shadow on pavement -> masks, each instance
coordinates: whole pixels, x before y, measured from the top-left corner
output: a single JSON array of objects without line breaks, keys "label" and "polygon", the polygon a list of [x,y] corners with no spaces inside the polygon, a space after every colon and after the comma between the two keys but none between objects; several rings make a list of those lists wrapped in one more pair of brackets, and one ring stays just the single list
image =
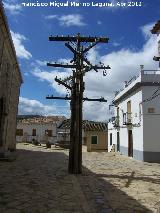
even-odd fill
[{"label": "shadow on pavement", "polygon": [[[17,150],[18,154],[18,157],[16,161],[10,163],[0,162],[0,213],[48,213],[71,213],[73,212],[78,213],[83,212],[92,213],[127,212],[125,213],[136,212],[151,212],[147,208],[108,181],[104,180],[105,174],[101,175],[94,174],[94,173],[83,166],[83,175],[69,175],[67,170],[68,166],[68,157],[66,154],[59,151],[52,152],[21,150]],[[113,175],[112,178],[121,178],[117,175]]]},{"label": "shadow on pavement", "polygon": [[[153,175],[147,176],[149,175],[143,176],[139,176],[137,177],[133,174],[135,174],[134,170],[131,174],[132,175],[116,175],[100,174],[96,174],[94,175],[98,178],[111,178],[124,179],[128,179],[128,184],[127,182],[126,187],[130,187],[129,186],[132,180],[139,180],[147,182],[156,184],[160,184],[160,178],[159,174],[158,176]],[[156,179],[157,178],[159,179]]]}]

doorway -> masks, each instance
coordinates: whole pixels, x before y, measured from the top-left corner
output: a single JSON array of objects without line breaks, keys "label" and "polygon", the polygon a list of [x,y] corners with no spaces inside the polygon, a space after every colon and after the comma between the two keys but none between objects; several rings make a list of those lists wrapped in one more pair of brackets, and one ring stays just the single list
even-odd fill
[{"label": "doorway", "polygon": [[132,130],[128,130],[128,155],[129,157],[133,157],[133,137]]},{"label": "doorway", "polygon": [[120,149],[120,139],[119,132],[117,132],[117,150],[119,153]]}]

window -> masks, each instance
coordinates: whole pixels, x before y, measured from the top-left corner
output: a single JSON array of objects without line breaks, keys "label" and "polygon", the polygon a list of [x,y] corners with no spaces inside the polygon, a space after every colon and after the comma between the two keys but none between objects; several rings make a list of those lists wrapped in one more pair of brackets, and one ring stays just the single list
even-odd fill
[{"label": "window", "polygon": [[155,113],[155,108],[148,108],[148,113]]},{"label": "window", "polygon": [[128,101],[127,104],[127,113],[131,113],[131,101]]},{"label": "window", "polygon": [[16,136],[23,136],[23,129],[17,129],[16,132]]},{"label": "window", "polygon": [[110,145],[112,145],[112,133],[110,133]]},{"label": "window", "polygon": [[52,137],[52,130],[45,130],[45,134],[49,136],[47,137]]},{"label": "window", "polygon": [[36,136],[36,129],[32,129],[32,136]]},{"label": "window", "polygon": [[97,136],[91,136],[91,144],[98,144],[98,140]]}]

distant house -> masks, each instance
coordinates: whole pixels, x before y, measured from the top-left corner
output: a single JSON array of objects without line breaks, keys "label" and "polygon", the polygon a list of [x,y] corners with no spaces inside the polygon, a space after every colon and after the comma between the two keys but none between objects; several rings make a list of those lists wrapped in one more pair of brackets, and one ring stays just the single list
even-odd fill
[{"label": "distant house", "polygon": [[[107,123],[84,120],[83,123],[82,140],[82,144],[83,144],[87,146],[87,151],[102,150],[107,150],[108,148],[108,136],[107,127]],[[70,120],[68,119],[69,120],[64,120],[57,130],[57,139],[59,143],[63,143],[68,144],[70,143]]]},{"label": "distant house", "polygon": [[25,118],[26,117],[21,116],[18,120],[17,127],[16,136],[16,140],[19,142],[32,142],[33,140],[37,141],[41,143],[49,142],[51,143],[55,143],[57,138],[57,126],[61,125],[59,124],[66,118],[63,116],[50,116],[44,117],[46,116],[41,116],[33,117],[33,116]]},{"label": "distant house", "polygon": [[[133,78],[128,82],[126,82],[124,89],[115,95],[113,102],[115,106],[115,117],[112,118],[108,124],[108,150],[111,151],[115,145],[117,150],[123,154],[134,158],[139,160],[151,162],[160,162],[160,70],[143,70],[143,68],[138,76]],[[160,45],[160,24],[160,20],[154,27],[151,32],[158,34],[158,45]],[[154,57],[154,60],[160,61],[160,46],[159,47],[159,53],[158,57]]]},{"label": "distant house", "polygon": [[104,150],[108,151],[108,127],[107,123],[102,122],[86,121],[84,123],[84,139],[83,137],[84,142],[87,146],[87,150],[88,152],[93,151],[98,151]]},{"label": "distant house", "polygon": [[3,6],[1,0],[0,2],[0,158],[3,158],[10,153],[7,151],[14,151],[16,148],[16,139],[15,135],[16,129],[16,119],[18,111],[18,107],[20,87],[23,81],[17,59],[15,50],[8,25]]}]

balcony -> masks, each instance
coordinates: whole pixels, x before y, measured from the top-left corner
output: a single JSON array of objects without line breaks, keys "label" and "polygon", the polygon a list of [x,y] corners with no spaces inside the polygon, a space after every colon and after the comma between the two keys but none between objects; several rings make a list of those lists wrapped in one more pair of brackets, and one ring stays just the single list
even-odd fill
[{"label": "balcony", "polygon": [[131,125],[132,123],[132,113],[130,113],[126,112],[128,113],[123,113],[123,125]]}]

